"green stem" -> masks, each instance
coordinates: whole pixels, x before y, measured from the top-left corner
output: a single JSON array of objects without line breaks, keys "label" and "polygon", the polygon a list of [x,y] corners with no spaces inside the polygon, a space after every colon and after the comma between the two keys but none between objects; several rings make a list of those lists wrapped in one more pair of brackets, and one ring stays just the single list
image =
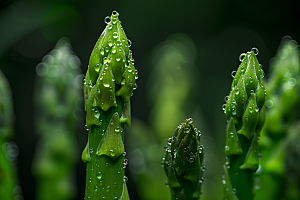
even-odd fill
[{"label": "green stem", "polygon": [[237,191],[236,195],[239,199],[248,200],[253,200],[253,174],[254,174],[253,170],[249,169],[240,169],[240,168],[244,163],[249,146],[251,146],[251,140],[249,140],[245,137],[244,136],[239,134],[238,137],[242,148],[245,153],[241,155],[232,155],[230,159],[230,166],[231,167],[227,168],[229,176],[231,181],[232,186],[236,192]]},{"label": "green stem", "polygon": [[[102,122],[100,126],[93,125],[89,131],[88,146],[89,156],[89,160],[87,163],[86,190],[85,199],[118,199],[122,196],[123,190],[125,183],[125,169],[123,169],[124,165],[125,154],[122,154],[114,160],[112,158],[113,156],[103,154],[101,155],[97,155],[97,151],[102,139],[103,139],[105,134],[111,134],[107,132],[109,124],[115,113],[118,113],[121,119],[123,108],[124,103],[122,98],[117,98],[117,107],[112,107],[107,111],[105,112],[100,109],[100,122]],[[122,136],[122,140],[124,143],[124,125],[122,122],[120,128],[120,133]]]}]

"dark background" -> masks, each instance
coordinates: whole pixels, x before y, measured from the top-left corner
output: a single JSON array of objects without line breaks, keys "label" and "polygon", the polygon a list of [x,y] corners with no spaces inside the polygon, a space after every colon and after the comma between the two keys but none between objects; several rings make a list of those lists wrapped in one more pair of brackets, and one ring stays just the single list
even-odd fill
[{"label": "dark background", "polygon": [[[84,74],[86,70],[90,54],[94,45],[105,26],[104,19],[114,10],[118,11],[127,37],[132,41],[132,49],[136,67],[139,71],[138,88],[132,98],[132,116],[147,122],[151,106],[145,105],[147,95],[146,84],[148,75],[151,71],[149,63],[149,57],[154,47],[165,40],[171,34],[179,32],[189,35],[193,40],[197,48],[196,65],[199,74],[199,78],[193,89],[193,97],[201,108],[211,135],[217,145],[224,145],[225,133],[219,130],[225,130],[225,119],[222,115],[221,107],[224,102],[224,98],[229,92],[231,80],[230,72],[236,70],[239,64],[238,56],[242,53],[248,51],[253,47],[257,47],[260,51],[258,58],[263,67],[266,74],[268,73],[269,60],[274,56],[283,37],[288,34],[296,41],[300,42],[300,1],[256,0],[249,1],[233,0],[170,1],[160,0],[142,1],[138,0],[130,1],[101,1],[89,0],[85,1],[73,0],[21,0],[17,1],[9,0],[0,0],[0,68],[9,80],[13,93],[13,103],[15,115],[15,135],[14,139],[20,150],[18,161],[18,174],[23,193],[24,199],[34,199],[35,180],[31,174],[31,165],[36,143],[38,138],[34,130],[33,111],[33,91],[36,66],[46,54],[50,52],[59,38],[67,36],[70,40],[74,51],[82,61],[81,69]],[[79,200],[83,198],[85,180],[84,176],[85,166],[81,163],[78,167]],[[135,186],[132,182],[129,188],[131,199],[138,199]],[[84,123],[82,123],[82,134],[79,148],[83,150],[87,136],[83,130]]]}]

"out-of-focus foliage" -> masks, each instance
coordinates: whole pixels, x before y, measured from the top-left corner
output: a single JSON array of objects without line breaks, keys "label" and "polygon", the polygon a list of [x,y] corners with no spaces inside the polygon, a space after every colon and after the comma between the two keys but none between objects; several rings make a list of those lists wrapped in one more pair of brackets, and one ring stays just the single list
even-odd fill
[{"label": "out-of-focus foliage", "polygon": [[[203,127],[202,142],[210,145],[204,150],[210,154],[210,159],[207,157],[208,165],[216,165],[211,167],[212,171],[217,168],[214,155],[212,157],[213,144],[205,126],[204,121],[201,116],[201,109],[194,104],[195,102],[192,97],[196,94],[192,89],[198,81],[198,73],[195,67],[195,60],[196,50],[193,42],[187,35],[179,33],[171,36],[164,42],[156,47],[151,55],[150,60],[152,66],[150,75],[147,86],[149,92],[148,97],[148,102],[153,108],[149,117],[150,124],[147,124],[137,119],[133,118],[133,125],[126,136],[126,140],[128,149],[129,170],[138,188],[140,199],[170,199],[168,185],[164,186],[163,184],[166,180],[163,170],[160,166],[161,157],[164,151],[164,147],[167,142],[167,138],[171,137],[174,132],[174,127],[176,127],[185,116],[192,116],[194,119],[195,126]],[[220,179],[220,177],[215,177],[216,173],[210,173],[207,177],[208,185],[202,189],[208,189],[203,199],[214,199],[219,198],[220,193],[209,193],[220,187],[215,179]]]},{"label": "out-of-focus foliage", "polygon": [[8,138],[12,136],[13,132],[13,124],[14,120],[12,104],[12,94],[8,84],[8,81],[0,69],[0,138],[3,140]]},{"label": "out-of-focus foliage", "polygon": [[139,188],[139,195],[141,199],[149,200],[156,199],[170,199],[168,188],[164,186],[166,179],[163,170],[160,166],[161,159],[164,147],[167,141],[166,138],[172,136],[175,127],[180,123],[181,119],[189,113],[188,108],[192,100],[188,99],[192,83],[196,81],[193,75],[195,54],[196,50],[192,41],[189,37],[183,34],[176,34],[167,39],[164,43],[156,47],[153,51],[151,59],[152,69],[148,82],[148,102],[152,104],[153,108],[150,117],[151,125],[148,125],[136,119],[135,119],[127,137],[128,147],[129,170],[134,176],[135,181]]},{"label": "out-of-focus foliage", "polygon": [[11,137],[13,133],[14,117],[12,103],[12,95],[7,79],[0,69],[0,195],[1,199],[8,200],[13,200],[16,198],[22,199],[22,196],[20,196],[20,187],[17,186],[16,167],[16,161],[18,154],[18,147],[13,143],[8,142]]},{"label": "out-of-focus foliage", "polygon": [[36,149],[35,157],[33,167],[33,173],[37,179],[36,196],[36,200],[54,200],[52,199],[63,200],[74,199],[76,196],[76,189],[75,164],[78,160],[79,154],[75,135],[78,123],[82,118],[83,113],[82,108],[83,103],[82,92],[82,84],[83,76],[80,69],[80,60],[73,52],[68,39],[62,37],[58,42],[52,51],[43,58],[42,62],[37,65],[36,70],[37,75],[35,89],[34,99],[36,108],[35,113],[35,124],[37,132],[40,136],[40,139]]},{"label": "out-of-focus foliage", "polygon": [[270,70],[270,76],[266,85],[268,97],[265,104],[266,108],[266,123],[261,133],[260,146],[262,156],[260,168],[257,172],[260,189],[257,193],[256,200],[271,199],[300,199],[298,188],[299,188],[299,170],[295,171],[295,167],[300,161],[298,155],[299,151],[294,145],[300,141],[297,135],[296,125],[291,126],[296,120],[299,110],[300,80],[300,54],[297,43],[289,37],[284,37],[282,43],[274,59],[272,59]]}]

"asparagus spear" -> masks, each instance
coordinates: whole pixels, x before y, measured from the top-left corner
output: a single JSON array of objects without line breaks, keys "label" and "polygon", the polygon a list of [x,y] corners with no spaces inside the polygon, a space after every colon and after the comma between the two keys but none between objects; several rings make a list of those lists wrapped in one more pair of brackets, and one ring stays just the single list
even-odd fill
[{"label": "asparagus spear", "polygon": [[0,71],[0,195],[1,199],[8,200],[14,200],[16,195],[14,192],[14,188],[16,187],[17,182],[15,173],[14,164],[12,158],[8,153],[8,148],[4,148],[9,146],[7,139],[12,136],[13,132],[13,114],[12,103],[11,92],[9,87],[8,82],[1,70]]},{"label": "asparagus spear", "polygon": [[176,200],[180,199],[185,200],[196,200],[200,198],[201,192],[201,187],[204,180],[203,175],[204,170],[205,172],[205,167],[203,164],[203,145],[200,145],[200,137],[201,133],[194,127],[191,117],[179,125],[176,129],[172,138],[169,138],[169,142],[166,147],[166,150],[164,154],[162,165],[164,168],[166,175],[168,179],[168,184],[170,188],[172,200]]},{"label": "asparagus spear", "polygon": [[262,78],[265,76],[261,66],[256,57],[258,51],[255,47],[249,52],[240,55],[240,59],[241,63],[237,71],[232,73],[233,78],[230,95],[225,98],[227,102],[223,106],[223,108],[227,121],[228,119],[225,152],[226,156],[226,165],[228,173],[232,186],[232,191],[236,196],[231,197],[231,199],[253,200],[254,174],[258,168],[259,164],[258,139],[260,131],[264,124],[265,118],[265,110],[264,105],[266,92]]},{"label": "asparagus spear", "polygon": [[86,185],[85,200],[89,199],[93,200],[100,199],[119,199],[124,200],[129,199],[126,183],[127,179],[124,168],[126,164],[124,144],[124,124],[130,127],[130,98],[136,86],[135,82],[138,76],[134,66],[134,60],[132,57],[132,53],[129,49],[131,43],[127,38],[118,18],[119,13],[113,11],[111,17],[105,17],[106,28],[100,36],[91,54],[87,71],[84,82],[85,108],[87,112],[86,121],[86,126],[89,131],[87,144],[82,154],[82,160],[87,163]]},{"label": "asparagus spear", "polygon": [[36,177],[37,181],[36,190],[36,199],[51,200],[64,200],[73,199],[76,195],[75,176],[75,165],[77,160],[74,153],[77,151],[77,145],[75,133],[77,125],[80,119],[77,113],[82,112],[80,102],[82,102],[81,91],[82,90],[81,81],[83,76],[79,67],[80,63],[79,59],[72,51],[70,43],[66,38],[62,38],[57,43],[53,50],[49,54],[44,57],[42,62],[36,66],[37,75],[35,89],[35,124],[37,132],[40,136],[38,144],[36,149],[33,166],[33,173]]},{"label": "asparagus spear", "polygon": [[[292,165],[286,165],[287,162],[291,164],[290,159],[292,154],[296,153],[295,148],[293,151],[294,141],[289,138],[294,138],[296,142],[298,137],[292,136],[297,131],[290,131],[289,129],[295,121],[299,110],[299,95],[300,84],[299,80],[300,72],[300,61],[299,52],[297,48],[298,44],[289,37],[284,37],[276,55],[270,66],[271,73],[266,86],[268,90],[268,97],[266,101],[266,124],[262,130],[260,147],[263,158],[261,164],[261,169],[258,174],[261,182],[261,189],[257,193],[256,200],[262,200],[267,198],[274,199],[279,199],[283,197],[287,191],[286,187],[288,183],[285,177]],[[291,159],[296,162],[297,159]],[[294,199],[299,199],[299,196]]]}]

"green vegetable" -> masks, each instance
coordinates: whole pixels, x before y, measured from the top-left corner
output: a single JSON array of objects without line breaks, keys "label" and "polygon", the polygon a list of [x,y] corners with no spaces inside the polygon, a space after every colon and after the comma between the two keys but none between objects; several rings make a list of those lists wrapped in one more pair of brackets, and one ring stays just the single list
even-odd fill
[{"label": "green vegetable", "polygon": [[[249,52],[240,55],[240,59],[241,63],[237,71],[238,72],[232,71],[233,80],[230,94],[225,99],[227,102],[223,106],[223,108],[227,121],[228,119],[225,152],[226,156],[226,166],[228,173],[228,177],[223,182],[231,182],[233,188],[227,187],[228,190],[232,189],[229,193],[237,193],[228,199],[253,200],[254,196],[253,192],[254,188],[254,172],[258,169],[259,163],[258,137],[265,120],[265,110],[264,105],[266,92],[262,78],[265,76],[261,66],[256,57],[258,51],[255,47]],[[224,197],[226,199],[227,192]]]},{"label": "green vegetable", "polygon": [[[16,176],[16,172],[13,160],[16,158],[11,157],[12,153],[14,154],[13,149],[9,147],[12,146],[6,141],[11,137],[13,133],[13,127],[14,117],[13,113],[11,93],[8,82],[1,70],[0,71],[0,195],[1,199],[10,200],[14,200],[16,195],[14,192],[14,187],[15,189],[17,183]],[[8,153],[10,150],[10,154]]]},{"label": "green vegetable", "polygon": [[[282,42],[278,51],[270,66],[270,76],[266,85],[268,96],[266,100],[266,124],[262,130],[260,147],[262,155],[261,168],[258,173],[261,183],[261,190],[257,191],[257,200],[270,199],[279,199],[283,198],[294,199],[300,199],[299,192],[292,187],[299,186],[299,183],[294,183],[290,180],[295,180],[295,174],[300,173],[295,171],[293,165],[297,166],[300,159],[291,155],[297,155],[297,148],[295,148],[295,142],[299,142],[299,138],[292,135],[295,135],[297,131],[290,130],[292,125],[295,121],[299,110],[300,72],[300,62],[299,51],[297,48],[297,43],[289,37],[285,37]],[[290,168],[294,172],[293,179],[286,175],[291,175]],[[286,164],[288,161],[289,165]]]},{"label": "green vegetable", "polygon": [[51,200],[55,199],[60,200],[67,200],[75,198],[77,189],[75,179],[75,165],[77,160],[75,151],[78,151],[76,139],[76,130],[82,112],[81,103],[83,103],[81,95],[82,89],[82,80],[83,76],[79,67],[81,62],[78,57],[72,52],[72,48],[69,42],[66,38],[61,38],[52,51],[44,57],[42,62],[36,66],[36,71],[38,75],[36,81],[34,98],[36,107],[35,114],[35,123],[37,132],[40,136],[35,155],[33,166],[33,173],[37,179],[36,190],[36,199]]},{"label": "green vegetable", "polygon": [[126,183],[127,179],[125,175],[125,167],[127,163],[127,159],[125,159],[124,138],[124,124],[130,127],[130,98],[136,86],[135,82],[138,76],[134,66],[134,61],[130,50],[131,42],[127,39],[124,31],[118,18],[119,14],[114,10],[111,17],[106,17],[105,21],[107,25],[97,42],[91,54],[87,71],[84,82],[85,106],[87,112],[86,121],[86,126],[89,131],[88,142],[82,154],[82,160],[87,163],[86,186],[85,199],[89,199],[93,200],[100,199],[119,199],[124,200],[129,199]]},{"label": "green vegetable", "polygon": [[163,159],[162,165],[164,168],[166,175],[168,179],[168,184],[170,188],[171,192],[172,200],[180,199],[191,200],[196,200],[200,198],[201,192],[201,187],[204,179],[203,176],[203,172],[205,171],[205,167],[203,164],[203,147],[200,143],[200,137],[201,133],[196,129],[192,123],[193,122],[191,118],[189,118],[179,125],[176,129],[173,136],[169,139]]}]

